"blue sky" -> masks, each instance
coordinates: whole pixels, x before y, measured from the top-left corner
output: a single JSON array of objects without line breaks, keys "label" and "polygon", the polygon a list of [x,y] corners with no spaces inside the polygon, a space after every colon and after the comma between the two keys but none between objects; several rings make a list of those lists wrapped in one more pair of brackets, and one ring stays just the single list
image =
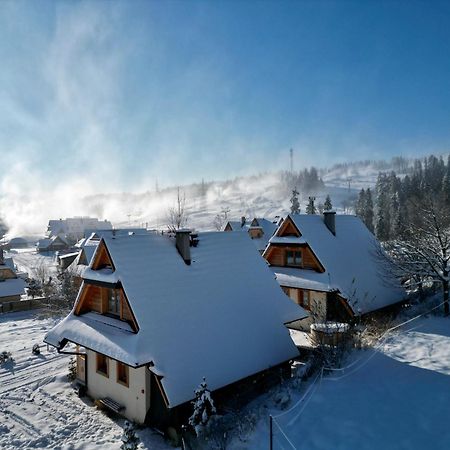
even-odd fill
[{"label": "blue sky", "polygon": [[[313,164],[323,166],[348,160],[446,152],[450,151],[450,4],[445,2],[397,2],[359,1],[355,2],[225,1],[101,1],[81,2],[64,0],[58,2],[0,1],[0,151],[6,168],[0,176],[3,190],[57,187],[61,179],[75,181],[80,189],[117,190],[153,189],[156,177],[162,186],[288,167],[288,149],[294,147],[296,169]],[[27,177],[27,183],[10,187],[18,177]]]}]

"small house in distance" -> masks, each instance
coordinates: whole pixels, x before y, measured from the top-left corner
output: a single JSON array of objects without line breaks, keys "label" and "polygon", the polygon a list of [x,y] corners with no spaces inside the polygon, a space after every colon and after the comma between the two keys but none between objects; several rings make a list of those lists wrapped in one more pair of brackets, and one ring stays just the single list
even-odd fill
[{"label": "small house in distance", "polygon": [[[330,320],[348,322],[352,317],[364,315],[400,302],[404,299],[405,293],[400,284],[390,273],[377,254],[378,242],[358,217],[349,215],[336,215],[333,210],[320,215],[292,214],[288,216],[271,239],[263,255],[268,262],[282,288],[293,301],[311,312],[311,316],[320,321]],[[301,329],[309,329],[310,319],[296,325]]]},{"label": "small house in distance", "polygon": [[71,245],[69,243],[63,235],[56,235],[49,238],[40,239],[37,243],[36,246],[37,251],[41,253],[48,252],[54,252],[68,249]]},{"label": "small house in distance", "polygon": [[241,221],[228,221],[223,231],[243,231],[247,233],[253,241],[259,252],[262,254],[270,239],[283,220],[278,217],[273,221],[263,218],[255,218],[250,222],[247,221],[245,217],[241,217]]},{"label": "small house in distance", "polygon": [[106,220],[101,221],[96,218],[84,217],[74,217],[70,218],[55,220],[50,220],[47,228],[46,237],[51,239],[55,236],[63,236],[70,244],[74,244],[84,237],[85,237],[87,231],[91,232],[97,230],[112,230],[112,223]]},{"label": "small house in distance", "polygon": [[45,342],[61,350],[69,341],[78,345],[82,354],[78,356],[78,377],[86,386],[88,394],[139,423],[147,422],[163,428],[169,424],[185,423],[186,415],[192,413],[190,403],[199,384],[206,377],[209,388],[213,391],[226,388],[250,377],[256,377],[272,369],[279,368],[299,354],[285,324],[307,317],[307,313],[288,299],[276,282],[273,275],[246,235],[238,233],[207,232],[191,236],[188,230],[179,230],[174,237],[152,233],[102,237],[88,269],[84,271],[83,282],[73,311],[45,336]]},{"label": "small house in distance", "polygon": [[25,292],[26,284],[24,280],[18,277],[14,269],[14,265],[11,258],[5,258],[4,256],[3,249],[0,248],[0,303],[19,301],[21,297]]}]

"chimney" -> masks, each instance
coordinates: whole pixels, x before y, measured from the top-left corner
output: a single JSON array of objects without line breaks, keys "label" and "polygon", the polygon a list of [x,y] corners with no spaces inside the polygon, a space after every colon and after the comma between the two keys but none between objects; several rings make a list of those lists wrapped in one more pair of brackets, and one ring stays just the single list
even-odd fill
[{"label": "chimney", "polygon": [[243,227],[246,223],[246,218],[247,217],[243,216],[241,218],[241,227]]},{"label": "chimney", "polygon": [[4,257],[3,248],[0,248],[0,265],[3,265],[4,263]]},{"label": "chimney", "polygon": [[186,264],[189,265],[191,264],[190,243],[190,229],[180,229],[176,231],[176,246],[178,251]]},{"label": "chimney", "polygon": [[335,211],[324,211],[323,215],[324,217],[324,222],[327,227],[332,234],[336,235],[335,219],[336,213]]}]

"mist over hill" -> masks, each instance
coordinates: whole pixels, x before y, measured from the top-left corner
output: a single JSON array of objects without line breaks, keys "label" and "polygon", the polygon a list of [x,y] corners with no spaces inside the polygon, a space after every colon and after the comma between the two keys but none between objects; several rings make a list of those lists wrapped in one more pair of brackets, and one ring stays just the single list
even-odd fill
[{"label": "mist over hill", "polygon": [[375,161],[368,160],[336,164],[328,168],[306,168],[294,171],[281,171],[267,172],[225,180],[205,180],[187,185],[159,188],[156,183],[143,192],[136,192],[86,194],[82,185],[63,180],[52,190],[28,189],[28,192],[15,191],[0,195],[0,216],[4,221],[9,230],[9,236],[30,235],[42,235],[45,231],[48,220],[76,216],[92,216],[112,221],[115,227],[141,226],[158,229],[166,229],[169,223],[168,210],[176,204],[178,188],[185,201],[185,207],[188,219],[187,226],[200,230],[214,230],[214,218],[225,210],[229,219],[239,219],[244,216],[248,218],[257,216],[271,219],[278,215],[284,215],[289,212],[291,191],[295,187],[300,191],[299,199],[303,213],[310,195],[316,197],[316,205],[322,203],[328,193],[331,197],[334,208],[340,212],[353,213],[354,202],[360,189],[374,186],[379,173],[395,170],[398,175],[406,174],[413,164],[413,158],[394,157],[389,161],[379,160]]}]

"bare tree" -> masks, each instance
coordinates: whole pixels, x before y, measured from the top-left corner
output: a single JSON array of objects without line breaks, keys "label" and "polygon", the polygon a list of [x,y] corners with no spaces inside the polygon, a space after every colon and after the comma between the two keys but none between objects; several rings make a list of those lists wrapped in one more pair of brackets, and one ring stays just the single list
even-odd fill
[{"label": "bare tree", "polygon": [[405,278],[416,280],[438,282],[442,287],[445,316],[449,314],[449,284],[450,262],[450,216],[439,198],[433,197],[430,193],[426,193],[422,197],[411,202],[411,209],[415,214],[409,214],[410,219],[405,227],[405,231],[399,239],[385,243],[385,248],[392,259],[392,265],[394,270]]},{"label": "bare tree", "polygon": [[187,218],[185,193],[180,191],[179,186],[177,189],[177,197],[175,206],[169,208],[168,213],[169,229],[172,231],[182,228],[186,225],[188,218]]},{"label": "bare tree", "polygon": [[230,208],[226,207],[222,207],[221,210],[220,214],[217,214],[214,219],[213,224],[217,231],[223,231],[224,225],[227,223],[228,219],[228,213],[230,212]]}]

